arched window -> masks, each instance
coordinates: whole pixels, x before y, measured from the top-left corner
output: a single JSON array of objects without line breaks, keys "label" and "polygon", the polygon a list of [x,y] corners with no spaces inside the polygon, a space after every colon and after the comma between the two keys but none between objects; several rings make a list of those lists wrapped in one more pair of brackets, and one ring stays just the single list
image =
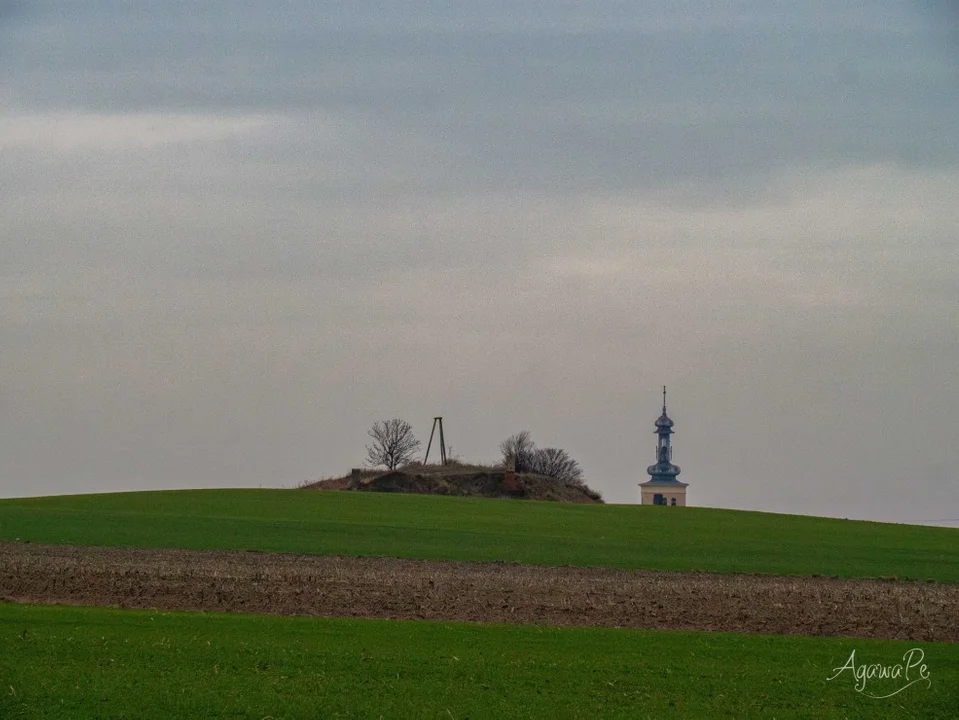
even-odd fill
[{"label": "arched window", "polygon": [[675,497],[672,497],[671,500],[670,504],[673,506],[675,506],[677,505],[677,501]]}]

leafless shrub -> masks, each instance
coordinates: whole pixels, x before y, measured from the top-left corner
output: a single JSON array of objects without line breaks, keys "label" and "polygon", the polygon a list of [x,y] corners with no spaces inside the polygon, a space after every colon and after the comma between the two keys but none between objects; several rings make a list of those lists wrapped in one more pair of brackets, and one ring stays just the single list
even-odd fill
[{"label": "leafless shrub", "polygon": [[524,430],[507,438],[500,445],[504,465],[508,466],[512,463],[516,472],[530,472],[532,457],[535,451],[535,445],[531,438],[529,431]]},{"label": "leafless shrub", "polygon": [[598,502],[603,502],[603,497],[601,492],[588,487],[584,484],[580,485],[583,489],[586,496]]},{"label": "leafless shrub", "polygon": [[508,466],[512,464],[517,472],[533,473],[556,479],[572,485],[580,486],[584,484],[582,470],[577,462],[565,450],[556,448],[537,448],[528,431],[524,430],[507,438],[500,445],[504,465]]},{"label": "leafless shrub", "polygon": [[532,454],[529,471],[538,474],[553,478],[575,485],[581,485],[583,473],[577,461],[571,457],[565,450],[554,448],[534,449]]}]

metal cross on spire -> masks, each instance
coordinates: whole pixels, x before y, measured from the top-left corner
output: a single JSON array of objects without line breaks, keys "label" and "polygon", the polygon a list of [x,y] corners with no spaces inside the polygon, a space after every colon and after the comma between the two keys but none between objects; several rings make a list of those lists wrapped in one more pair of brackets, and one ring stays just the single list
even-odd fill
[{"label": "metal cross on spire", "polygon": [[663,389],[663,411],[665,414],[666,410],[666,387],[664,384]]}]

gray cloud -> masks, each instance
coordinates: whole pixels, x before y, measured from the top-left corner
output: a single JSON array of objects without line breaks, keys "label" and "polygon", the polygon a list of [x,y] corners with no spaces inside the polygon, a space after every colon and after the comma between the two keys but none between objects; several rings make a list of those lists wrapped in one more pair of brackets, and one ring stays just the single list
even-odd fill
[{"label": "gray cloud", "polygon": [[[956,134],[948,132],[957,107],[954,94],[942,92],[956,75],[955,54],[944,32],[929,27],[932,13],[906,12],[904,3],[890,2],[874,13],[814,6],[799,10],[741,4],[724,13],[703,14],[698,5],[643,8],[615,5],[585,14],[571,6],[550,9],[539,5],[518,14],[505,6],[470,12],[405,7],[375,19],[334,5],[286,3],[263,8],[212,3],[203,11],[176,4],[75,6],[69,15],[50,10],[18,35],[5,73],[16,104],[106,112],[197,111],[232,113],[324,111],[365,125],[371,144],[428,137],[453,186],[472,192],[494,183],[568,191],[710,181],[726,186],[743,176],[777,172],[797,162],[825,165],[886,160],[913,166],[946,166],[957,159]],[[429,188],[437,179],[428,174],[408,178]]]}]

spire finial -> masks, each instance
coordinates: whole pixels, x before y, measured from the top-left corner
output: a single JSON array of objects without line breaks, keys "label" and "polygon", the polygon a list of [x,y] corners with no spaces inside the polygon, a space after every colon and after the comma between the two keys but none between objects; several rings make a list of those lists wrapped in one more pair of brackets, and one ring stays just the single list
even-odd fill
[{"label": "spire finial", "polygon": [[664,384],[663,389],[663,411],[665,414],[666,410],[666,387]]}]

